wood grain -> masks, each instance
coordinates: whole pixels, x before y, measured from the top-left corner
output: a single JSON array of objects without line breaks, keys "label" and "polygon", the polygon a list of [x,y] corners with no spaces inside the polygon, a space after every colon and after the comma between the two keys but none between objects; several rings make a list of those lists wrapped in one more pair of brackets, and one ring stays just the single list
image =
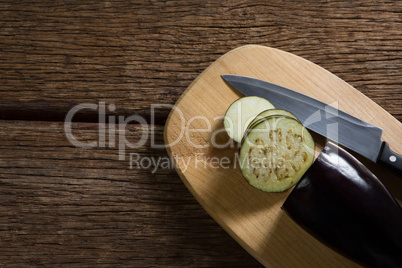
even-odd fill
[{"label": "wood grain", "polygon": [[[402,120],[401,72],[402,68],[401,54],[402,28],[401,8],[392,1],[369,2],[365,1],[290,1],[285,4],[280,1],[254,1],[252,5],[239,1],[165,1],[133,1],[83,1],[79,3],[54,1],[1,1],[0,6],[2,13],[0,39],[0,84],[0,109],[3,118],[13,117],[17,119],[26,117],[62,119],[66,111],[78,103],[105,101],[117,105],[116,114],[130,115],[134,113],[149,117],[149,106],[153,103],[174,103],[184,90],[198,74],[221,55],[238,46],[253,43],[278,48],[306,58],[336,74],[381,105],[398,119]],[[159,123],[166,118],[170,109],[165,109],[158,114]]]},{"label": "wood grain", "polygon": [[[96,103],[116,104],[116,110],[108,113],[118,116],[141,115],[150,123],[152,104],[159,103],[173,105],[188,86],[200,73],[221,55],[234,48],[247,44],[260,44],[285,50],[317,63],[343,79],[376,102],[401,121],[402,111],[401,7],[393,1],[271,1],[255,1],[249,2],[234,0],[212,1],[153,1],[96,1],[0,0],[0,119],[6,120],[0,123],[1,197],[1,244],[0,263],[9,266],[27,266],[31,265],[66,266],[72,263],[76,266],[136,266],[255,267],[259,264],[235,243],[198,205],[182,184],[174,171],[152,174],[147,170],[127,171],[127,164],[116,160],[116,149],[81,150],[70,146],[60,125],[70,108],[81,103]],[[89,208],[87,201],[100,202],[102,193],[111,194],[107,201],[119,200],[119,192],[128,182],[123,178],[131,178],[135,183],[148,182],[124,190],[124,195],[139,197],[128,202],[132,209],[140,206],[140,211],[124,212],[123,204],[115,211],[107,213],[94,206]],[[80,112],[74,119],[83,129],[76,132],[91,141],[96,140],[96,124],[99,120],[97,112],[88,109]],[[161,131],[170,110],[167,106],[156,111],[155,127]],[[85,227],[86,236],[80,236],[79,230],[68,226],[81,223],[96,226],[96,231],[89,231],[92,227]],[[71,200],[78,186],[68,186],[73,178],[75,184],[84,183],[83,197]],[[144,155],[164,155],[164,152],[142,148],[137,151]],[[169,181],[173,178],[174,182],[169,191],[161,190],[157,183]],[[12,175],[5,165],[5,158],[12,167]],[[108,235],[113,225],[116,236]],[[128,226],[126,221],[135,222],[135,226]],[[85,240],[92,246],[85,248]],[[43,179],[47,185],[38,185]]]},{"label": "wood grain", "polygon": [[[141,154],[141,158],[168,159],[164,149],[150,149],[150,141],[140,149],[130,149],[126,151],[127,157],[125,161],[118,161],[118,148],[102,148],[84,149],[73,146],[65,137],[63,123],[56,123],[9,121],[0,121],[0,149],[2,153],[0,157],[0,261],[2,266],[82,266],[113,266],[117,264],[140,267],[155,266],[224,266],[237,267],[258,264],[208,216],[194,199],[182,183],[171,166],[156,169],[156,165],[147,163],[130,165],[129,153]],[[83,142],[96,141],[98,137],[98,124],[78,123],[73,126],[74,137]],[[126,131],[132,142],[140,138],[140,126],[130,125]],[[162,142],[162,127],[156,127],[154,131],[156,142]],[[232,254],[242,256],[229,258]]]},{"label": "wood grain", "polygon": [[[236,156],[238,152],[238,144],[231,142],[223,128],[223,117],[229,106],[242,95],[226,83],[220,76],[224,74],[234,74],[252,77],[290,88],[336,107],[361,119],[383,128],[383,138],[393,145],[395,151],[402,155],[402,146],[399,141],[402,130],[402,124],[375,103],[348,84],[319,66],[293,54],[263,46],[250,45],[237,48],[225,54],[207,68],[186,90],[176,104],[169,117],[165,127],[165,141],[170,156],[177,164],[176,169],[181,178],[193,195],[214,219],[251,254],[265,266],[308,267],[355,267],[355,264],[332,251],[328,247],[314,239],[291,220],[281,208],[291,190],[278,193],[267,193],[250,186],[241,174],[239,161]],[[396,199],[402,195],[402,180],[383,169],[375,175],[382,180],[390,179],[394,187],[389,187],[394,191]],[[316,143],[316,156],[326,144],[319,139]],[[307,126],[317,120],[312,116],[301,122]],[[373,163],[365,163],[371,171],[378,167]],[[286,251],[291,251],[292,258],[287,258]]]}]

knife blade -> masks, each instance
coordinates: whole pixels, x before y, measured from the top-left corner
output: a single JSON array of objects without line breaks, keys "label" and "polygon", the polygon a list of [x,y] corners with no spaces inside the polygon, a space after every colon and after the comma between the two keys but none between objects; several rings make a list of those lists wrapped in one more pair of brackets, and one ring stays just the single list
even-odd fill
[{"label": "knife blade", "polygon": [[325,103],[295,91],[269,82],[249,77],[236,75],[225,75],[220,76],[228,83],[243,94],[247,96],[258,96],[266,99],[272,103],[276,108],[290,111],[302,122],[304,126],[313,131],[328,138],[328,139],[340,144],[370,160],[379,164],[402,177],[402,156],[392,151],[387,142],[381,140],[382,129],[333,107]]}]

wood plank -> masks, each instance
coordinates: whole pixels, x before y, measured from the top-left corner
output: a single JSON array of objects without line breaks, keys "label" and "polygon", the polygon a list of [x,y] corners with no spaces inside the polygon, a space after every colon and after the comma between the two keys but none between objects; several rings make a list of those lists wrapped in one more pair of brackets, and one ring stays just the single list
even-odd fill
[{"label": "wood plank", "polygon": [[[53,266],[70,265],[101,266],[133,266],[137,267],[166,266],[176,267],[189,266],[230,267],[259,266],[258,262],[248,254],[210,218],[188,191],[171,167],[158,169],[153,173],[155,165],[134,165],[130,170],[129,157],[124,161],[118,160],[118,148],[77,148],[67,140],[62,123],[10,121],[0,121],[0,262],[4,265],[18,266],[37,265]],[[98,124],[76,123],[73,127],[73,133],[82,143],[98,140]],[[125,154],[138,153],[143,158],[168,158],[164,149],[151,149],[149,140],[146,145],[137,149],[128,149]],[[129,125],[126,131],[128,139],[133,143],[141,137],[142,129],[137,125]],[[154,131],[156,144],[162,142],[163,127],[155,127]]]},{"label": "wood plank", "polygon": [[[62,121],[67,111],[78,103],[103,101],[115,104],[117,108],[114,114],[129,115],[137,113],[145,117],[150,117],[150,104],[163,103],[173,104],[194,78],[220,55],[238,46],[251,43],[265,45],[281,49],[303,57],[331,71],[374,100],[398,119],[402,121],[402,91],[400,87],[402,76],[402,63],[400,58],[402,37],[400,13],[402,9],[392,1],[372,2],[361,0],[351,3],[343,1],[293,1],[285,4],[278,0],[266,2],[258,1],[247,3],[240,1],[203,1],[129,2],[123,1],[103,2],[87,0],[75,3],[61,3],[48,0],[39,2],[6,0],[0,3],[0,98],[0,117],[4,119],[21,119]],[[80,121],[96,121],[96,112],[87,110]],[[169,111],[167,107],[158,112],[158,122],[163,123]]]}]

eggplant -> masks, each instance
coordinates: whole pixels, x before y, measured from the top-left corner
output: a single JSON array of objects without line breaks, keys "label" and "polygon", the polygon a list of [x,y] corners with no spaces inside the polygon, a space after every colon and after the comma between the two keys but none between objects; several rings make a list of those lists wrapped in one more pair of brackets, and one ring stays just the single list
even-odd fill
[{"label": "eggplant", "polygon": [[246,130],[253,128],[260,120],[273,115],[284,115],[292,118],[298,121],[299,121],[297,117],[289,111],[280,109],[267,109],[258,114],[251,122],[248,126]]},{"label": "eggplant", "polygon": [[315,144],[313,139],[308,131],[297,119],[284,115],[271,115],[258,120],[252,127],[247,130],[242,141],[239,156],[240,168],[243,176],[251,186],[263,191],[270,192],[281,192],[286,190],[296,184],[313,162]]},{"label": "eggplant", "polygon": [[261,112],[266,110],[275,108],[269,101],[263,98],[255,96],[247,96],[249,97],[244,97],[237,100],[232,103],[227,110],[224,117],[224,127],[229,137],[235,141],[239,143],[242,139],[245,131],[250,122]]},{"label": "eggplant", "polygon": [[293,220],[323,243],[349,258],[364,266],[373,267],[402,267],[402,209],[380,180],[353,156],[343,149],[329,142],[324,149],[296,185],[282,207]]}]

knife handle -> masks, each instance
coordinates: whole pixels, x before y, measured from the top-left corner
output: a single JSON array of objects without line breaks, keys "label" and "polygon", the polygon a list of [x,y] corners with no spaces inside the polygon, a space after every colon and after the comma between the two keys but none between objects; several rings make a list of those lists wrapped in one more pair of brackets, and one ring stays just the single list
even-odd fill
[{"label": "knife handle", "polygon": [[379,158],[377,162],[378,163],[384,167],[392,171],[402,178],[402,156],[392,151],[389,146],[387,142],[383,142],[382,147],[382,149]]}]

